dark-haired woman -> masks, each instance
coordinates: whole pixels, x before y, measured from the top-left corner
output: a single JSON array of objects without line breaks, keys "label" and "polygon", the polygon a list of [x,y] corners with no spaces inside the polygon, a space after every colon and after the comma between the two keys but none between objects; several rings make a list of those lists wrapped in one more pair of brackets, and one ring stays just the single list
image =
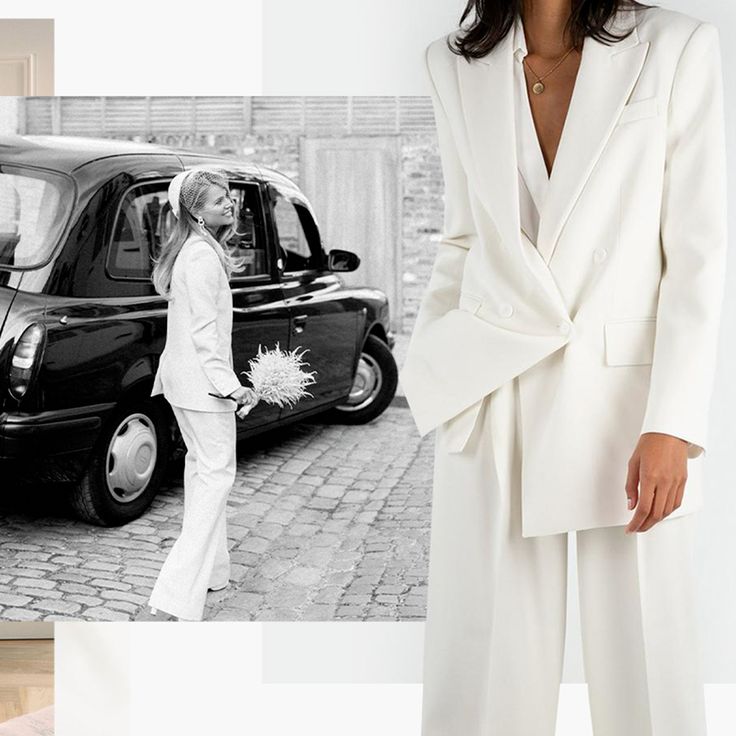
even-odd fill
[{"label": "dark-haired woman", "polygon": [[702,470],[725,268],[726,228],[725,144],[720,53],[717,28],[685,14],[622,0],[530,0],[522,2],[470,0],[461,20],[474,19],[466,28],[430,43],[426,55],[445,184],[444,226],[430,282],[424,295],[400,378],[421,435],[436,429],[431,543],[424,665],[422,736],[553,736],[564,650],[568,533],[576,543],[584,662],[595,736],[702,736],[706,731],[692,564],[693,526],[702,503]]}]

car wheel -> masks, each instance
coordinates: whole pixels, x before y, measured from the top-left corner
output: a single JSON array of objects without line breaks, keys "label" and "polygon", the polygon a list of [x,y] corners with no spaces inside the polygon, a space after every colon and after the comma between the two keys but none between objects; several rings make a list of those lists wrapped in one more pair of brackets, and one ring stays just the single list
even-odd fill
[{"label": "car wheel", "polygon": [[390,404],[395,394],[398,382],[398,371],[394,357],[389,347],[376,336],[369,335],[363,347],[351,390],[346,402],[331,409],[328,415],[330,420],[346,424],[361,424],[369,422],[380,415]]},{"label": "car wheel", "polygon": [[82,477],[73,490],[72,503],[77,514],[86,521],[103,526],[120,525],[137,518],[148,508],[159,489],[165,472],[170,444],[168,421],[162,409],[153,401],[144,399],[125,403],[116,409],[104,425]]}]

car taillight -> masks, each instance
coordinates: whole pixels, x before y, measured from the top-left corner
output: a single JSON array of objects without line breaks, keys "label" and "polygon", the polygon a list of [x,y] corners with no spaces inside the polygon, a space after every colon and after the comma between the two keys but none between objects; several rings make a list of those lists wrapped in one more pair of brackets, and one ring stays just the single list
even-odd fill
[{"label": "car taillight", "polygon": [[34,323],[25,329],[16,343],[11,357],[8,386],[10,394],[17,400],[21,399],[26,393],[35,377],[42,358],[46,340],[46,330],[44,325],[40,323]]}]

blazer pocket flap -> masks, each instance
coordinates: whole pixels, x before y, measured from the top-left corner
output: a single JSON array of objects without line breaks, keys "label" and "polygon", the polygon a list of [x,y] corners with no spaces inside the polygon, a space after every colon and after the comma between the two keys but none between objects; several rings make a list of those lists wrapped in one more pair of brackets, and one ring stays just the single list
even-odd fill
[{"label": "blazer pocket flap", "polygon": [[639,119],[656,116],[658,112],[658,100],[656,96],[644,99],[633,101],[625,105],[619,118],[618,124],[629,122]]},{"label": "blazer pocket flap", "polygon": [[651,364],[653,359],[654,345],[656,326],[656,317],[609,322],[604,325],[606,364],[611,366],[622,365],[634,365]]}]

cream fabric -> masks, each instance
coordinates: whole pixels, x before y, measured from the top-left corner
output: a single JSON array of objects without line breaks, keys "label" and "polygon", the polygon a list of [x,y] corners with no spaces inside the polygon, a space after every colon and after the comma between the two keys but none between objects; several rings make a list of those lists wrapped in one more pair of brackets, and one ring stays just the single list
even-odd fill
[{"label": "cream fabric", "polygon": [[217,588],[228,583],[230,568],[226,522],[226,502],[236,476],[236,420],[234,412],[203,412],[184,409],[174,405],[173,410],[186,445],[184,484],[184,509],[181,533],[166,558],[153,589],[149,602],[150,606],[186,620],[202,620],[208,588]]},{"label": "cream fabric", "polygon": [[183,246],[175,262],[172,274],[171,297],[167,312],[166,344],[160,359],[151,395],[163,394],[170,404],[193,410],[234,413],[235,404],[230,400],[211,397],[209,393],[230,394],[242,385],[233,369],[232,340],[233,304],[229,283],[224,269],[215,251],[203,238],[193,235]]},{"label": "cream fabric", "polygon": [[[573,514],[554,468],[546,481],[525,482],[523,457],[531,449],[523,434],[521,374],[502,383],[473,406],[436,428],[428,603],[425,630],[422,718],[422,736],[554,735],[563,662],[567,595],[567,532],[549,533],[550,528],[565,527],[554,506],[561,502],[571,526],[590,523],[590,516]],[[595,736],[705,736],[706,729],[692,562],[694,513],[668,518],[644,534],[625,535],[622,525],[594,525],[575,531],[584,664]],[[547,198],[556,182],[548,177],[533,123],[521,61],[526,48],[519,20],[513,29],[513,117],[516,151],[521,254],[550,300],[558,288],[536,244]],[[452,244],[442,253],[424,309],[431,308],[433,298],[451,298],[464,274],[465,259]],[[629,519],[623,483],[611,490],[599,475],[587,474],[588,494],[615,493],[609,501],[620,505],[622,519]],[[539,374],[540,411],[546,410],[556,386],[553,373]],[[615,428],[616,415],[612,406],[608,417]],[[577,460],[586,473],[589,469],[583,457]],[[587,428],[577,423],[578,436]],[[567,298],[580,298],[570,290]]]},{"label": "cream fabric", "polygon": [[563,133],[542,205],[533,246],[523,234],[514,120],[514,36],[509,32],[489,55],[469,62],[447,50],[444,36],[427,47],[427,62],[445,184],[445,213],[441,241],[399,377],[421,435],[444,424],[450,451],[461,453],[479,415],[484,397],[518,376],[522,418],[523,511],[522,530],[525,537],[624,524],[631,518],[624,497],[627,463],[641,433],[655,430],[689,441],[688,481],[684,500],[675,517],[702,507],[703,461],[725,273],[726,233],[725,133],[719,36],[714,25],[675,11],[657,8],[616,15],[606,28],[618,34],[635,26],[627,37],[608,45],[587,36]]},{"label": "cream fabric", "polygon": [[[421,736],[490,736],[554,736],[563,657],[566,613],[567,533],[524,538],[521,534],[521,477],[518,381],[514,379],[483,400],[478,420],[462,454],[449,451],[446,427],[439,426],[436,437],[428,597],[425,633]],[[626,535],[620,526],[577,531],[578,577],[584,662],[595,736],[705,736],[704,698],[694,599],[692,554],[695,514],[662,521],[646,533]]]},{"label": "cream fabric", "polygon": [[519,195],[521,222],[522,229],[532,243],[536,243],[540,216],[549,183],[549,178],[534,124],[524,70],[523,59],[528,53],[522,20],[517,16],[512,30],[514,62],[513,66],[514,86],[514,121],[518,172],[519,176]]}]

